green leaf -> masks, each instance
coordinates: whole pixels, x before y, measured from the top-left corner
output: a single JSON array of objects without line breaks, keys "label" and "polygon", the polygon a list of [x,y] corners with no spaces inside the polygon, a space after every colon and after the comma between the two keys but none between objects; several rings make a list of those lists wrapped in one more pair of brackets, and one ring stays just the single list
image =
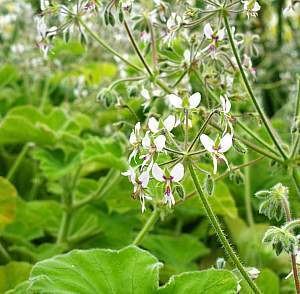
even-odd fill
[{"label": "green leaf", "polygon": [[74,171],[80,162],[80,157],[76,153],[74,154],[65,155],[63,151],[59,149],[53,150],[39,149],[34,150],[34,158],[40,162],[40,167],[44,174],[50,179],[54,180],[59,179],[73,171]]},{"label": "green leaf", "polygon": [[205,271],[195,272],[189,272],[185,273],[175,276],[171,277],[168,283],[157,292],[160,294],[180,294],[184,293],[195,294],[232,294],[236,293],[237,286],[237,282],[235,278],[231,272],[224,270],[220,270],[210,269]]},{"label": "green leaf", "polygon": [[12,222],[15,217],[16,203],[17,192],[14,186],[6,179],[2,177],[0,177],[0,228],[2,228],[6,225]]},{"label": "green leaf", "polygon": [[17,203],[16,212],[16,216],[13,222],[7,225],[1,233],[6,236],[18,239],[27,240],[32,240],[44,236],[46,232],[52,235],[56,235],[57,233],[62,215],[62,209],[59,203],[55,202],[56,201],[45,200],[26,202],[18,198]]},{"label": "green leaf", "polygon": [[3,293],[8,290],[12,289],[20,283],[28,279],[29,275],[32,265],[28,263],[24,262],[17,262],[13,261],[4,266],[0,266],[0,293]]},{"label": "green leaf", "polygon": [[236,279],[231,272],[223,270],[216,270],[212,269],[198,272],[188,272],[177,276],[171,277],[170,281],[163,287],[159,288],[159,269],[161,265],[155,257],[149,253],[134,246],[130,246],[117,251],[107,249],[75,250],[64,255],[60,255],[37,263],[32,270],[28,282],[21,285],[16,293],[20,293],[21,289],[25,293],[57,293],[80,294],[110,293],[127,294],[134,293],[139,294],[172,293],[194,293],[223,294],[236,293],[237,283]]},{"label": "green leaf", "polygon": [[66,293],[70,294],[121,293],[153,293],[158,286],[158,273],[160,264],[156,258],[150,254],[136,247],[128,247],[119,251],[95,249],[85,251],[79,250],[75,250],[65,255],[62,255],[37,263],[33,268],[29,279],[30,285],[27,290],[36,293]]},{"label": "green leaf", "polygon": [[[226,184],[220,181],[215,183],[214,193],[211,197],[207,195],[209,203],[210,203],[215,213],[222,216],[227,216],[233,218],[237,217],[237,209],[233,198]],[[176,208],[176,212],[185,217],[189,216],[194,217],[201,215],[206,215],[198,195],[197,194],[191,199],[187,200],[181,205]],[[190,179],[187,179],[184,185],[187,191],[186,194],[188,194],[195,190],[191,183],[190,184]]]},{"label": "green leaf", "polygon": [[124,157],[124,153],[122,147],[119,143],[112,139],[101,139],[97,137],[92,137],[85,141],[85,146],[83,152],[83,160],[86,165],[85,170],[92,171],[99,170],[107,168],[115,168],[121,170],[126,169],[128,165]]},{"label": "green leaf", "polygon": [[191,263],[195,260],[208,254],[210,251],[205,245],[192,236],[188,235],[171,236],[161,235],[148,235],[142,244],[144,247],[153,253],[162,261],[165,262],[168,269],[171,273],[178,273],[192,268],[196,269],[196,266]]}]

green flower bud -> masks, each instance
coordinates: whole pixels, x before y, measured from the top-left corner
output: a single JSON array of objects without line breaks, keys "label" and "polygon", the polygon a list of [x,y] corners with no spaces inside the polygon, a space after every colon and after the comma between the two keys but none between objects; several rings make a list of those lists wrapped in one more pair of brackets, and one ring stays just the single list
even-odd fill
[{"label": "green flower bud", "polygon": [[278,256],[282,251],[284,251],[289,254],[294,253],[297,248],[297,239],[287,228],[283,227],[280,228],[276,227],[272,227],[267,230],[267,231],[264,236],[262,241],[265,243],[272,245],[272,247],[275,251]]},{"label": "green flower bud", "polygon": [[210,176],[212,175],[208,175],[205,180],[205,189],[210,197],[213,194],[214,190],[214,181],[212,177]]},{"label": "green flower bud", "polygon": [[185,197],[185,191],[183,187],[180,183],[177,183],[174,190],[177,195],[182,199],[186,198]]},{"label": "green flower bud", "polygon": [[245,154],[248,150],[246,146],[240,141],[238,140],[234,140],[233,146],[236,151],[240,153]]},{"label": "green flower bud", "polygon": [[98,92],[96,100],[102,102],[105,107],[108,108],[110,107],[117,102],[117,94],[115,91],[111,90],[109,88],[105,88]]},{"label": "green flower bud", "polygon": [[257,192],[255,195],[258,198],[262,200],[262,201],[259,207],[259,213],[266,215],[269,219],[275,219],[278,221],[282,219],[285,213],[283,201],[287,201],[289,192],[288,188],[284,186],[280,183],[278,183],[273,187],[269,190],[265,190]]}]

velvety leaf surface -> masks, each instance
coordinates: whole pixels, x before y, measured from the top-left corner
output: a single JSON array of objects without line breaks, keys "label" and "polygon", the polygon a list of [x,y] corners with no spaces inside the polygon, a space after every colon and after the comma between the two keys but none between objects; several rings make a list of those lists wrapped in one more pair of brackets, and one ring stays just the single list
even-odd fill
[{"label": "velvety leaf surface", "polygon": [[237,286],[237,282],[233,274],[228,271],[224,270],[219,270],[212,269],[198,272],[189,272],[185,273],[175,276],[171,277],[169,282],[157,292],[163,294],[180,294],[184,293],[195,294],[221,294],[231,294],[236,293]]},{"label": "velvety leaf surface", "polygon": [[115,293],[127,293],[153,293],[158,286],[158,273],[160,264],[156,258],[150,254],[142,250],[135,247],[128,247],[119,251],[96,249],[85,251],[75,250],[65,255],[57,256],[51,259],[40,262],[35,265],[30,276],[30,285],[28,290],[39,293],[72,293],[76,294]]},{"label": "velvety leaf surface", "polygon": [[28,279],[29,275],[32,265],[28,263],[24,262],[15,262],[13,261],[4,266],[0,266],[0,293],[3,293],[8,290],[13,288],[19,284],[27,279]]}]

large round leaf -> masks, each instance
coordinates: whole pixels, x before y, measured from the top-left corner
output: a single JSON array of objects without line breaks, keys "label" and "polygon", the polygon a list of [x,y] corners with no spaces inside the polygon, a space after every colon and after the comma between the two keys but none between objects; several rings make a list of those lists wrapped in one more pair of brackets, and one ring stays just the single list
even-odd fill
[{"label": "large round leaf", "polygon": [[163,287],[159,288],[159,269],[161,265],[155,257],[149,253],[134,246],[130,246],[118,251],[106,249],[76,250],[64,255],[60,255],[55,257],[38,263],[33,267],[29,280],[18,288],[12,293],[41,293],[45,294],[50,293],[63,294],[93,294],[97,293],[106,294],[128,294],[133,293],[137,294],[174,293],[187,293],[230,294],[236,292],[237,284],[236,279],[232,273],[228,271],[211,269],[206,271],[198,271],[185,273],[177,276],[171,277],[170,281]]}]

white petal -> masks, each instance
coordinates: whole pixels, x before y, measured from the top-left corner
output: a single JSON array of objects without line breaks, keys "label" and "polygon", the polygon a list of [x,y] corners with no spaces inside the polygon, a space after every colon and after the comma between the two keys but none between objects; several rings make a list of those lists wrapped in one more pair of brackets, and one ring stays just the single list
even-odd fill
[{"label": "white petal", "polygon": [[174,94],[169,94],[167,97],[167,98],[172,105],[176,108],[182,108],[182,102],[183,102],[181,98],[178,96]]},{"label": "white petal", "polygon": [[133,157],[134,158],[135,158],[138,152],[138,149],[135,148],[131,153],[129,156],[128,161],[130,163]]},{"label": "white petal", "polygon": [[132,131],[130,135],[130,136],[129,140],[130,144],[135,145],[133,144],[137,143],[137,139],[136,135],[134,131]]},{"label": "white petal", "polygon": [[149,182],[150,176],[148,171],[143,171],[145,172],[142,172],[138,179],[139,179],[140,183],[141,181],[141,186],[144,188],[146,188]]},{"label": "white petal", "polygon": [[188,50],[185,50],[183,56],[184,56],[184,60],[186,63],[190,63],[191,55],[191,54],[190,50],[186,49]]},{"label": "white petal", "polygon": [[177,182],[181,181],[184,175],[184,167],[181,163],[177,163],[179,164],[176,164],[173,168],[170,173],[171,178],[172,176],[172,181]]},{"label": "white petal", "polygon": [[225,153],[227,151],[231,148],[233,142],[232,141],[232,135],[228,133],[224,135],[221,140],[220,143],[218,151],[221,153]]},{"label": "white petal", "polygon": [[225,156],[226,155],[220,154],[218,155],[219,157],[220,158],[224,161],[230,171],[230,167],[228,161]]},{"label": "white petal", "polygon": [[143,139],[142,140],[142,145],[145,149],[149,149],[151,145],[151,141],[149,135],[149,131],[147,131]]},{"label": "white petal", "polygon": [[164,173],[162,169],[155,163],[154,162],[152,169],[152,174],[154,178],[158,181],[163,182],[165,181],[164,177]]},{"label": "white petal", "polygon": [[223,112],[227,114],[228,113],[230,112],[231,107],[231,103],[227,96],[220,96],[220,99],[223,110]]},{"label": "white petal", "polygon": [[165,145],[166,139],[164,135],[159,135],[158,137],[154,139],[154,143],[158,152],[160,152],[164,149]]},{"label": "white petal", "polygon": [[155,119],[157,118],[151,117],[148,122],[148,126],[151,131],[151,132],[156,133],[159,131],[159,122]]},{"label": "white petal", "polygon": [[213,151],[214,153],[214,141],[210,139],[207,135],[203,134],[200,136],[200,140],[202,144],[206,150],[212,153]]},{"label": "white petal", "polygon": [[150,100],[151,98],[148,90],[144,89],[142,89],[141,94],[142,97],[146,100]]},{"label": "white petal", "polygon": [[254,6],[252,10],[252,11],[256,12],[260,10],[261,7],[260,6],[258,2],[255,2]]},{"label": "white petal", "polygon": [[168,206],[171,208],[174,204],[175,206],[175,200],[173,194],[171,189],[169,194],[165,193],[165,203],[169,205]]},{"label": "white petal", "polygon": [[138,135],[140,131],[141,127],[141,123],[139,122],[137,122],[135,126],[135,133]]},{"label": "white petal", "polygon": [[221,28],[223,29],[219,30],[217,34],[218,40],[220,40],[220,41],[224,39],[225,33],[225,28]]},{"label": "white petal", "polygon": [[127,176],[128,176],[128,177],[131,182],[131,183],[135,184],[136,183],[135,178],[135,173],[134,169],[130,167],[127,171],[121,173],[122,175]]},{"label": "white petal", "polygon": [[198,107],[199,103],[200,105],[201,98],[201,94],[198,92],[195,93],[189,97],[189,106],[191,109],[194,108]]},{"label": "white petal", "polygon": [[174,115],[170,115],[164,120],[163,124],[166,129],[170,132],[171,132],[171,130],[175,127],[176,121],[176,119]]},{"label": "white petal", "polygon": [[207,23],[204,27],[204,33],[206,37],[206,38],[211,39],[213,34],[213,31],[211,26],[210,23]]}]

